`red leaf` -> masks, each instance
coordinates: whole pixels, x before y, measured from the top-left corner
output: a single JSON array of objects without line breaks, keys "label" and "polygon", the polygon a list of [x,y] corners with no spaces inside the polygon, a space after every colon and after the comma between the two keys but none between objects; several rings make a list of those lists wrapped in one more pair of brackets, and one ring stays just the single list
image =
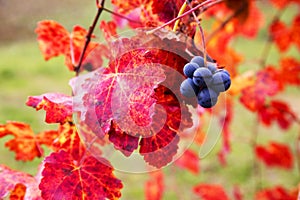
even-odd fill
[{"label": "red leaf", "polygon": [[259,145],[255,148],[256,156],[268,166],[271,167],[275,166],[284,168],[289,169],[293,167],[293,157],[292,152],[288,146],[284,144],[282,144],[275,142],[271,142],[266,147]]},{"label": "red leaf", "polygon": [[41,148],[41,144],[44,144],[49,146],[52,142],[57,136],[57,132],[55,131],[48,131],[42,132],[37,135],[34,134],[34,133],[28,124],[23,123],[19,122],[8,122],[8,123],[4,125],[0,125],[0,136],[2,137],[7,135],[11,135],[15,137],[14,138],[10,140],[8,140],[5,144],[5,146],[16,153],[16,160],[20,160],[25,161],[33,160],[36,157],[41,157],[43,154],[43,149]]},{"label": "red leaf", "polygon": [[63,123],[72,119],[73,110],[72,109],[73,104],[72,97],[59,93],[47,93],[39,96],[30,96],[27,101],[26,104],[27,105],[37,109],[36,110],[44,109],[46,112],[46,117],[45,121],[48,123]]},{"label": "red leaf", "polygon": [[291,39],[290,32],[286,25],[282,22],[278,20],[277,20],[273,22],[269,28],[270,35],[277,46],[281,52],[282,52],[286,51],[289,47],[291,43]]},{"label": "red leaf", "polygon": [[25,173],[12,170],[7,167],[3,165],[0,165],[0,197],[1,199],[7,197],[10,192],[10,199],[23,199],[22,196],[26,199],[36,200],[40,200],[42,199],[40,196],[40,192],[38,188],[38,183],[36,179],[30,175]]},{"label": "red leaf", "polygon": [[252,85],[242,90],[242,95],[240,99],[241,102],[250,110],[254,112],[258,110],[262,107],[263,107],[265,103],[266,97],[275,95],[277,92],[281,90],[282,86],[279,84],[278,79],[278,73],[273,67],[269,67],[257,73],[257,78],[255,84]]},{"label": "red leaf", "polygon": [[184,169],[186,169],[191,172],[195,174],[198,174],[200,172],[199,161],[200,161],[198,155],[193,151],[189,149],[187,149],[181,157],[177,160],[175,162],[176,165]]},{"label": "red leaf", "polygon": [[69,53],[69,49],[70,37],[68,32],[63,26],[56,22],[51,20],[46,20],[48,21],[43,21],[39,22],[37,27],[35,31],[38,35],[38,38],[39,46],[43,54],[45,59],[47,60],[53,57],[63,54],[65,55]]},{"label": "red leaf", "polygon": [[[300,50],[300,38],[299,34],[300,28],[300,15],[297,15],[294,19],[292,24],[291,31],[291,37],[293,42],[295,43],[299,50]],[[300,4],[300,1],[297,2]]]},{"label": "red leaf", "polygon": [[45,199],[96,199],[100,200],[109,199],[117,199],[121,196],[120,189],[123,187],[121,181],[116,178],[113,174],[113,169],[105,159],[99,160],[91,156],[84,157],[80,163],[73,160],[72,155],[64,151],[61,151],[57,153],[53,153],[49,156],[45,158],[44,165],[44,169],[42,172],[43,177],[39,186],[42,193],[42,197]]},{"label": "red leaf", "polygon": [[60,125],[58,131],[57,131],[59,135],[52,145],[53,150],[57,152],[60,150],[65,150],[67,153],[71,154],[74,160],[80,160],[80,159],[85,153],[85,147],[81,140],[79,136],[76,128],[74,124],[72,123],[67,122],[64,124]]},{"label": "red leaf", "polygon": [[[110,62],[108,68],[100,69],[82,77],[75,78],[71,83],[75,96],[74,109],[80,113],[81,121],[87,124],[95,133],[98,137],[103,138],[105,134],[109,134],[109,140],[114,144],[116,148],[128,156],[136,149],[139,141],[140,148],[140,152],[144,157],[145,161],[154,166],[160,167],[170,162],[177,151],[179,139],[177,132],[191,126],[191,116],[187,108],[182,102],[179,90],[179,84],[185,79],[182,75],[182,69],[184,65],[190,57],[184,49],[190,48],[192,53],[196,51],[190,45],[189,41],[169,32],[157,32],[154,34],[147,34],[141,30],[137,35],[130,38],[123,38],[113,41],[111,47],[114,57]],[[172,50],[166,50],[171,47],[172,45]],[[164,78],[168,74],[168,79]]]},{"label": "red leaf", "polygon": [[[78,63],[83,47],[85,43],[87,31],[83,28],[79,26],[75,26],[72,33],[69,33],[63,26],[56,22],[52,20],[46,20],[38,23],[38,25],[35,31],[38,36],[38,40],[40,48],[46,60],[56,56],[63,55],[65,56],[65,63],[69,70],[74,71],[75,67]],[[85,55],[97,46],[99,45],[94,42],[90,42],[87,48]],[[102,61],[102,57],[98,58]]]},{"label": "red leaf", "polygon": [[222,186],[218,185],[210,184],[199,184],[195,186],[193,190],[194,190],[195,194],[199,196],[202,200],[229,200],[229,198],[225,192]]},{"label": "red leaf", "polygon": [[298,195],[291,192],[290,192],[281,186],[276,186],[272,188],[268,188],[260,191],[256,193],[255,198],[257,200],[296,200]]},{"label": "red leaf", "polygon": [[111,21],[107,22],[103,20],[100,23],[100,28],[104,34],[105,39],[108,41],[112,38],[110,37],[117,37],[117,30],[116,32],[117,24],[116,26],[115,22]]},{"label": "red leaf", "polygon": [[145,199],[148,200],[158,200],[162,199],[164,191],[165,186],[164,183],[164,175],[161,171],[158,171],[150,173],[150,180],[148,180],[145,184]]},{"label": "red leaf", "polygon": [[279,80],[281,84],[289,84],[299,86],[300,84],[300,62],[290,57],[285,57],[287,58],[282,58],[280,61],[280,66],[279,75]]},{"label": "red leaf", "polygon": [[262,107],[258,110],[258,114],[259,118],[265,125],[270,126],[273,121],[277,121],[277,122],[282,129],[288,129],[292,123],[296,121],[297,119],[296,115],[295,114],[285,102],[273,100],[269,104]]}]

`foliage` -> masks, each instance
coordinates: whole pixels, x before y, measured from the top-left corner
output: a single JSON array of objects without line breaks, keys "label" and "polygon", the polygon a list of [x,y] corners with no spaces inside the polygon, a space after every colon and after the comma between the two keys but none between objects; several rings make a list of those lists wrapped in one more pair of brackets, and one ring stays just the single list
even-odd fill
[{"label": "foliage", "polygon": [[[296,136],[292,142],[270,140],[259,142],[257,126],[270,128],[276,124],[283,131],[291,130],[295,126],[300,127],[300,119],[294,108],[280,96],[288,88],[300,86],[300,59],[287,53],[294,46],[300,51],[300,15],[293,16],[289,24],[280,18],[291,4],[299,9],[300,1],[268,0],[262,5],[252,0],[213,0],[199,1],[167,0],[134,1],[112,0],[113,12],[107,8],[104,0],[96,1],[97,11],[93,24],[88,30],[76,24],[70,33],[59,22],[48,20],[39,22],[36,29],[38,43],[45,60],[64,55],[66,67],[75,75],[70,81],[73,94],[49,93],[29,97],[25,105],[46,112],[45,123],[57,124],[57,129],[44,131],[35,134],[29,125],[21,122],[9,121],[5,124],[0,125],[0,138],[12,136],[4,145],[16,154],[15,159],[28,162],[37,157],[43,157],[38,174],[34,176],[13,170],[1,163],[0,168],[0,198],[21,199],[117,199],[121,197],[122,181],[115,176],[114,170],[119,168],[107,156],[106,147],[113,147],[110,153],[119,153],[129,159],[138,154],[143,160],[149,173],[149,179],[145,184],[145,199],[162,199],[167,190],[166,183],[168,178],[167,174],[162,168],[174,161],[174,170],[181,169],[196,175],[203,173],[199,162],[202,157],[202,151],[198,154],[193,148],[205,147],[211,137],[207,128],[209,124],[208,118],[217,118],[221,132],[222,144],[218,151],[219,164],[223,166],[230,165],[228,161],[232,148],[232,136],[231,123],[235,117],[233,109],[238,106],[242,106],[254,115],[256,120],[249,143],[255,157],[253,164],[253,175],[263,176],[257,172],[262,168],[292,171],[300,164],[300,134]],[[205,63],[214,63],[220,70],[224,68],[229,72],[232,80],[231,87],[226,94],[220,95],[217,105],[210,110],[198,106],[196,100],[182,96],[180,92],[180,84],[185,79],[182,68],[196,56],[202,56]],[[245,58],[233,45],[238,38],[257,39],[259,31],[266,28],[269,33],[262,54],[255,63],[257,67],[242,73],[239,67]],[[208,199],[242,199],[247,196],[240,190],[240,186],[223,185],[212,182],[197,182],[191,190],[197,198]],[[256,183],[253,199],[296,199],[298,191],[297,184],[288,189],[280,184],[261,188],[261,183]],[[97,35],[92,34],[103,10],[113,14],[111,21],[101,21],[99,27],[106,42],[96,42]],[[281,54],[277,64],[267,64],[268,55],[273,44]],[[264,24],[263,8],[271,7],[277,11],[269,24]],[[132,35],[123,37],[120,31],[124,29],[131,30]],[[203,29],[203,23],[210,21],[211,28]],[[50,155],[44,156],[44,147],[51,151]],[[184,142],[189,144],[181,150]]]}]

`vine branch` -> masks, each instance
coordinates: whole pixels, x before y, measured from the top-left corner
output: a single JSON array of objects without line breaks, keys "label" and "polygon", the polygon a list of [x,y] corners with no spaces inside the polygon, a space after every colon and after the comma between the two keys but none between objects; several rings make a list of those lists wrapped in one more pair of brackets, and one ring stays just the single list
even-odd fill
[{"label": "vine branch", "polygon": [[104,9],[104,6],[105,0],[102,0],[100,4],[98,0],[96,0],[97,5],[98,9],[95,17],[92,24],[89,28],[88,33],[87,32],[85,43],[82,51],[80,57],[78,64],[75,68],[74,66],[74,70],[76,74],[77,77],[79,74],[80,70],[83,60],[85,53],[89,44],[91,40],[92,35],[99,19],[101,14]]}]

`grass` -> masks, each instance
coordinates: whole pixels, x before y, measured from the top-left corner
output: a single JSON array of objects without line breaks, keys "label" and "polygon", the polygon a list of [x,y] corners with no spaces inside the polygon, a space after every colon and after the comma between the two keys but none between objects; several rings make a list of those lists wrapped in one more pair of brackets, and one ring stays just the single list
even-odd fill
[{"label": "grass", "polygon": [[[247,199],[253,195],[257,182],[261,181],[262,187],[271,186],[278,184],[283,185],[288,188],[294,187],[298,184],[299,178],[299,172],[296,171],[296,167],[291,171],[286,171],[275,168],[275,169],[266,168],[261,164],[258,171],[262,174],[254,174],[253,167],[253,151],[249,143],[252,137],[253,131],[256,127],[255,116],[240,105],[236,103],[233,123],[231,128],[232,132],[232,151],[228,157],[228,165],[224,167],[218,163],[217,155],[221,141],[219,141],[216,147],[208,157],[200,161],[201,165],[201,172],[198,176],[172,166],[165,168],[166,178],[166,193],[163,199],[175,199],[179,196],[183,199],[197,199],[190,189],[196,184],[202,182],[218,183],[223,185],[226,189],[228,193],[231,193],[232,185],[242,185],[241,189]],[[36,133],[42,130],[54,128],[56,126],[51,126],[44,123],[44,111],[37,112],[33,109],[25,106],[26,98],[31,95],[38,95],[49,92],[61,92],[67,94],[71,94],[71,90],[68,84],[69,79],[74,75],[63,64],[63,58],[56,58],[47,62],[44,61],[36,43],[34,39],[27,41],[19,41],[15,43],[11,43],[0,47],[0,125],[9,120],[26,122],[30,124]],[[117,177],[121,179],[124,184],[123,195],[122,199],[143,199],[144,195],[143,187],[144,181],[148,179],[148,174],[129,174],[120,172],[116,172]],[[271,139],[288,143],[296,140],[299,127],[293,126],[288,132],[284,133],[276,125],[269,127],[259,126],[259,132],[258,143],[264,143]],[[4,147],[4,143],[11,138],[0,139],[0,157],[1,163],[4,163],[14,169],[24,171],[33,174],[37,171],[37,167],[42,159],[36,159],[32,162],[25,163],[14,160],[14,154]],[[262,32],[257,40],[253,41],[249,41],[245,39],[240,39],[234,44],[236,49],[246,54],[246,58],[250,60],[257,58],[258,54],[257,49],[261,49],[264,43],[266,34]],[[297,113],[300,113],[298,102],[300,102],[299,89],[289,88],[284,94],[277,97],[282,98],[289,102],[291,107],[295,109]],[[280,56],[276,48],[272,48],[268,61],[269,63],[276,62]],[[252,67],[257,68],[257,66],[253,66],[246,62],[239,70],[245,71]],[[293,48],[288,54],[291,55],[298,55],[298,51]],[[288,18],[296,12],[292,11],[287,13],[284,17]]]}]

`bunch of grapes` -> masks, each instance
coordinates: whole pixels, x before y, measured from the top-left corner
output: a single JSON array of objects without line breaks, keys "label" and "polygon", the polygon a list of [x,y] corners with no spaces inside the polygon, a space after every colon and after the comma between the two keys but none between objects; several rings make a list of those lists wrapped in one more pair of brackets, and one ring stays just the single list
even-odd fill
[{"label": "bunch of grapes", "polygon": [[205,67],[204,59],[200,56],[195,56],[191,61],[184,66],[183,71],[188,78],[181,83],[180,90],[181,94],[187,97],[197,97],[198,103],[201,106],[205,108],[210,108],[216,104],[218,99],[219,93],[228,90],[231,84],[230,74],[226,70],[222,69],[217,69],[215,63],[207,62],[207,66]]}]

